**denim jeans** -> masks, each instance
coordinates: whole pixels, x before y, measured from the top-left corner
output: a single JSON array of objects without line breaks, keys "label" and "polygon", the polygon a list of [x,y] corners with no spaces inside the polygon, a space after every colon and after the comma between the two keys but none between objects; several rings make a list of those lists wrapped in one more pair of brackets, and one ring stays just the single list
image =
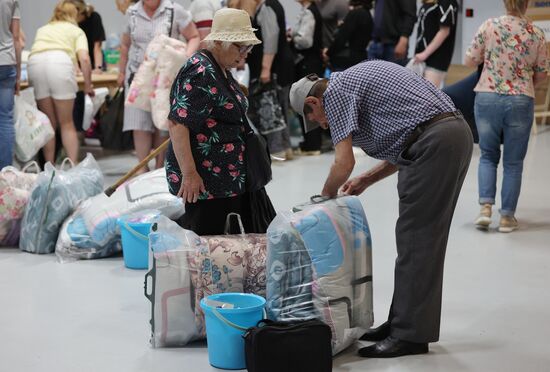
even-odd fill
[{"label": "denim jeans", "polygon": [[407,62],[406,58],[397,60],[394,53],[395,49],[395,45],[390,43],[385,43],[372,41],[369,45],[367,49],[368,59],[376,59],[383,60],[396,63],[400,65],[405,66]]},{"label": "denim jeans", "polygon": [[0,170],[4,167],[12,164],[15,139],[14,118],[14,98],[16,78],[16,67],[12,65],[2,65],[0,68]]},{"label": "denim jeans", "polygon": [[500,212],[504,216],[514,216],[520,194],[524,159],[527,151],[528,143],[534,115],[534,99],[524,95],[503,95],[495,93],[477,93],[475,101],[475,114],[481,152],[481,157],[478,171],[479,193],[479,204],[495,204],[497,169],[501,155],[501,141],[503,145],[503,178],[501,194],[502,204]]}]

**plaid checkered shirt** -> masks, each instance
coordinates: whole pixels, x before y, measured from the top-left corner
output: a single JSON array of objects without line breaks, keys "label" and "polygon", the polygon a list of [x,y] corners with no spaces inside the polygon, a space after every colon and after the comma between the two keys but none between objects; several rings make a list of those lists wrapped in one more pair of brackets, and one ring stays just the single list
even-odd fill
[{"label": "plaid checkered shirt", "polygon": [[324,94],[323,101],[334,145],[351,135],[354,146],[360,147],[371,157],[396,163],[399,154],[405,148],[407,140],[416,127],[439,114],[456,111],[454,104],[448,96],[429,82],[411,71],[393,63],[375,60],[358,64],[342,72],[333,73],[330,77],[328,88]]}]

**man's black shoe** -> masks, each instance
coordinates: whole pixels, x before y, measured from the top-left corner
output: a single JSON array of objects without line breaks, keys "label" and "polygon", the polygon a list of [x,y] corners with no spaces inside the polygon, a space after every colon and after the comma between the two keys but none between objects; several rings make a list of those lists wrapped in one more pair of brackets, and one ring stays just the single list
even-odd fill
[{"label": "man's black shoe", "polygon": [[360,340],[367,341],[375,342],[384,340],[385,339],[389,336],[390,336],[390,323],[387,321],[382,324],[376,328],[370,329],[360,338]]},{"label": "man's black shoe", "polygon": [[391,336],[390,336],[382,341],[370,346],[362,348],[358,352],[361,357],[376,358],[390,358],[408,355],[424,354],[429,352],[428,343],[416,343],[400,340]]}]

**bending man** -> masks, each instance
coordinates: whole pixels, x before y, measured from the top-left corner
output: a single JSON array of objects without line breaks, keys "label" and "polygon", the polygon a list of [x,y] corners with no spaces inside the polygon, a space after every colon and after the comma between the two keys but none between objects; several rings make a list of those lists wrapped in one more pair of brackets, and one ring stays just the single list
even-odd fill
[{"label": "bending man", "polygon": [[[471,159],[472,137],[469,127],[448,96],[417,75],[395,64],[383,61],[367,61],[339,73],[333,73],[328,81],[311,75],[296,82],[292,87],[290,97],[293,108],[304,116],[306,131],[319,127],[330,129],[335,148],[335,160],[322,192],[324,196],[335,197],[340,189],[344,194],[359,195],[368,187],[398,171],[399,217],[396,227],[397,258],[395,268],[395,287],[388,322],[369,332],[362,338],[379,343],[360,349],[359,354],[365,357],[391,357],[428,352],[428,343],[438,341],[439,337],[444,260],[450,226],[456,203]],[[372,169],[354,178],[349,179],[355,164],[352,145],[360,147],[369,155],[383,161]]]}]

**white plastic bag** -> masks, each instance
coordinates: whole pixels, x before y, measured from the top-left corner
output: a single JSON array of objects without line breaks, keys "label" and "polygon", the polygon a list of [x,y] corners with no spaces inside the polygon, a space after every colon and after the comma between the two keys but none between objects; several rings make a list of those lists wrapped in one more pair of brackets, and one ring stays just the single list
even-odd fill
[{"label": "white plastic bag", "polygon": [[15,124],[16,140],[15,153],[18,159],[24,162],[31,160],[42,147],[50,140],[54,137],[55,133],[47,116],[36,108],[20,97],[15,96],[15,112],[16,120]]},{"label": "white plastic bag", "polygon": [[108,88],[98,88],[94,90],[95,94],[93,98],[85,94],[85,101],[83,119],[82,126],[84,131],[87,131],[90,127],[93,119],[105,101],[106,97],[109,93]]},{"label": "white plastic bag", "polygon": [[426,68],[426,64],[425,62],[421,62],[417,63],[415,62],[414,58],[409,61],[405,67],[418,75],[423,77],[424,76],[424,72]]},{"label": "white plastic bag", "polygon": [[94,241],[87,230],[82,215],[82,210],[79,206],[70,217],[66,219],[61,228],[59,234],[55,249],[59,262],[63,263],[72,262],[82,259],[98,259],[112,256],[122,251],[120,234],[106,244],[101,245]]},{"label": "white plastic bag", "polygon": [[94,242],[101,246],[105,246],[120,234],[116,219],[123,215],[150,209],[156,209],[169,218],[178,219],[184,212],[184,205],[182,200],[169,192],[165,169],[161,168],[147,173],[133,179],[121,186],[109,197],[102,193],[83,202],[79,207],[87,230]]},{"label": "white plastic bag", "polygon": [[92,99],[89,95],[85,94],[84,97],[84,109],[83,116],[82,127],[84,131],[88,130],[91,125],[91,123],[93,119],[93,111],[94,105]]},{"label": "white plastic bag", "polygon": [[145,281],[146,290],[145,295],[152,302],[151,327],[151,343],[153,347],[183,346],[192,341],[202,338],[195,321],[194,298],[190,272],[191,268],[188,262],[188,254],[192,254],[195,247],[194,242],[189,242],[189,232],[183,229],[176,223],[165,217],[160,216],[149,236],[149,243],[153,256],[152,269],[146,274]]}]

